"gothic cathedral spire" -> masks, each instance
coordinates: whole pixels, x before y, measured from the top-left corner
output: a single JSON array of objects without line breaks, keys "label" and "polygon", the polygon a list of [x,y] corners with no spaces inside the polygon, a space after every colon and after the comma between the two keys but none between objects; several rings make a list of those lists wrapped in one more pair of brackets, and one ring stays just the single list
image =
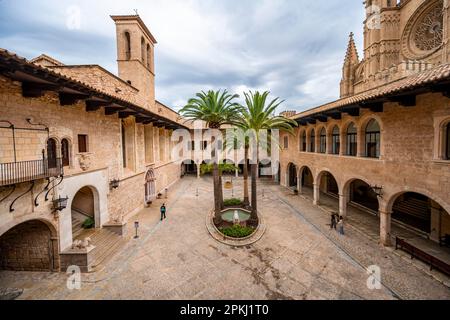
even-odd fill
[{"label": "gothic cathedral spire", "polygon": [[343,98],[351,95],[355,92],[353,87],[354,85],[355,73],[356,69],[359,63],[359,57],[356,46],[354,40],[354,35],[352,31],[349,37],[349,41],[345,58],[343,68],[343,74],[341,82],[341,98]]}]

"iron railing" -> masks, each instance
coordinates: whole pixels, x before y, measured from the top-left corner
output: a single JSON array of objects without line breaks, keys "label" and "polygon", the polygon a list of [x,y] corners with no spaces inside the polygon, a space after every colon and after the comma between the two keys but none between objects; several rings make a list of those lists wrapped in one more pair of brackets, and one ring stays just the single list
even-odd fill
[{"label": "iron railing", "polygon": [[6,163],[0,163],[0,186],[4,186],[13,185],[26,182],[49,178],[50,177],[57,177],[63,175],[63,170],[62,159],[52,159],[42,158],[44,159],[36,160]]}]

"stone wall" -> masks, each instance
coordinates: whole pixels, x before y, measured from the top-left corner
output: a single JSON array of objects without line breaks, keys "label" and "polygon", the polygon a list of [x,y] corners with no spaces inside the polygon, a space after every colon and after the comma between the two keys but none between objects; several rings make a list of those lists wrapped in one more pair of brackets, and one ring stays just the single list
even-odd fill
[{"label": "stone wall", "polygon": [[[343,116],[342,120],[330,120],[325,123],[319,122],[315,125],[302,126],[296,130],[295,136],[289,136],[289,149],[281,151],[281,184],[286,185],[287,168],[289,163],[294,163],[297,167],[301,177],[301,170],[306,166],[310,168],[314,177],[314,183],[318,190],[320,183],[318,179],[322,172],[330,172],[337,181],[342,202],[347,204],[350,184],[354,179],[360,179],[372,186],[383,186],[383,197],[380,201],[380,211],[390,214],[392,210],[392,206],[397,197],[405,192],[416,192],[427,196],[439,204],[446,212],[450,214],[450,162],[438,158],[436,149],[439,145],[440,138],[438,128],[443,121],[447,121],[450,117],[450,100],[437,93],[417,96],[417,106],[408,108],[402,107],[395,103],[386,103],[382,113],[374,113],[367,110],[363,111],[360,117]],[[316,146],[320,145],[318,134],[324,126],[327,130],[327,149],[330,153],[331,133],[335,125],[339,127],[341,134],[341,155],[336,155],[305,152],[300,152],[299,139],[305,129],[307,133],[309,146],[309,134],[314,127],[316,133]],[[364,158],[364,128],[371,119],[376,119],[381,127],[381,157],[378,159]],[[358,157],[345,156],[345,148],[346,130],[351,122],[355,123],[358,130]]]},{"label": "stone wall", "polygon": [[5,270],[34,271],[51,271],[55,269],[53,258],[53,250],[51,236],[51,232],[47,226],[42,222],[35,220],[18,225],[0,237],[0,269]]}]

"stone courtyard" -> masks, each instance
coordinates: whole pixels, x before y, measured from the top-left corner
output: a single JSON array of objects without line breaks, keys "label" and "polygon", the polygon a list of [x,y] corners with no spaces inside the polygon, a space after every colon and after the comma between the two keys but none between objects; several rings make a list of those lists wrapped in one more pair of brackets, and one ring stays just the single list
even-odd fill
[{"label": "stone courtyard", "polygon": [[[128,223],[129,233],[126,245],[105,263],[102,269],[94,273],[82,274],[81,290],[68,290],[66,283],[69,276],[63,273],[17,272],[0,271],[0,288],[10,290],[16,288],[24,291],[18,299],[198,299],[246,299],[250,300],[269,299],[388,299],[450,299],[448,280],[445,276],[430,274],[392,249],[384,248],[355,226],[347,225],[345,236],[341,237],[329,229],[328,214],[322,209],[313,205],[309,199],[292,195],[288,190],[263,179],[259,183],[259,209],[267,224],[267,231],[260,241],[251,246],[240,248],[234,248],[219,243],[212,239],[205,227],[205,217],[212,206],[212,178],[184,177],[170,192],[167,199],[159,200],[149,208],[143,210]],[[370,290],[367,286],[368,275],[365,269],[373,264],[381,267],[382,289]],[[242,180],[234,180],[234,189],[225,191],[225,198],[242,195]],[[165,200],[168,208],[168,219],[161,223],[159,219],[159,206]],[[134,240],[134,221],[140,221],[139,238]]]}]

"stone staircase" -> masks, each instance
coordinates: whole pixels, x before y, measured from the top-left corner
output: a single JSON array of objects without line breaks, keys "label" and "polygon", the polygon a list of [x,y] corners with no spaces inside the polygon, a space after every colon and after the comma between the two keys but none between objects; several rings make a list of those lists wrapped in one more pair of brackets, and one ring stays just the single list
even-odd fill
[{"label": "stone staircase", "polygon": [[91,261],[88,267],[88,272],[94,272],[99,271],[104,264],[108,261],[125,245],[126,241],[124,238],[112,232],[105,229],[90,229],[88,230],[83,230],[78,236],[75,240],[82,240],[82,241],[86,238],[91,238],[91,244],[96,248],[90,253],[91,257]]}]

